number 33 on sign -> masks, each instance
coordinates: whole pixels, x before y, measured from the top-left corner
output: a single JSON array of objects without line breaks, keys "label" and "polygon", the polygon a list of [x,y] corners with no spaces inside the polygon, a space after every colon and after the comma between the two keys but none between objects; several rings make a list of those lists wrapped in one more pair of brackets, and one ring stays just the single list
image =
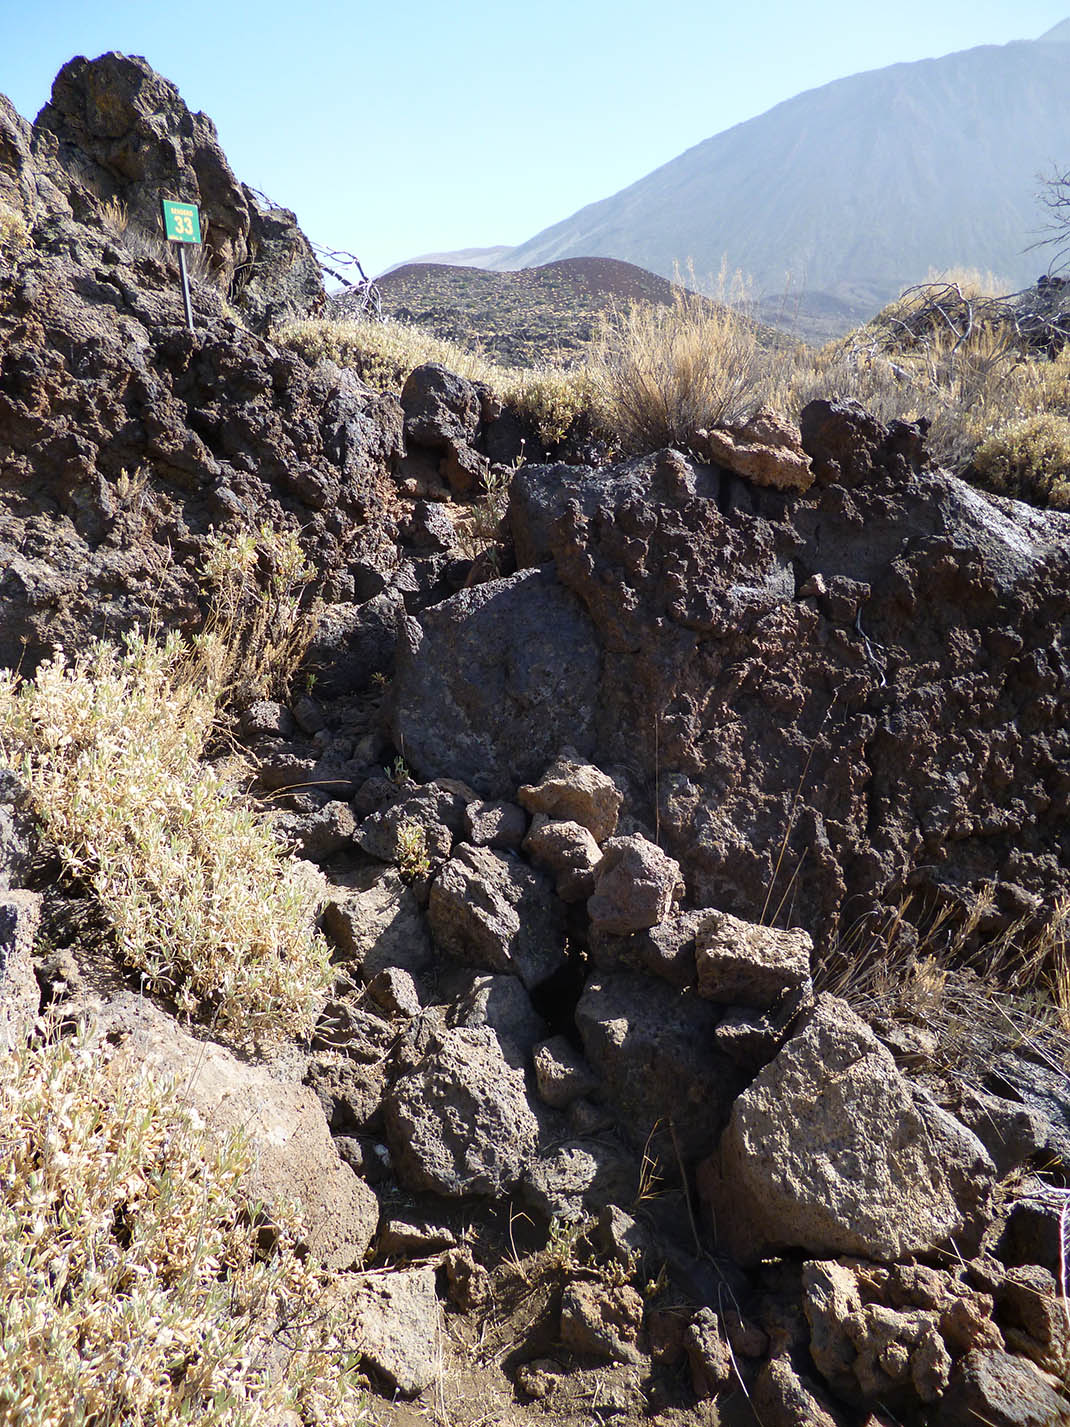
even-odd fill
[{"label": "number 33 on sign", "polygon": [[198,244],[202,243],[199,210],[195,205],[165,199],[161,200],[166,239],[174,242]]}]

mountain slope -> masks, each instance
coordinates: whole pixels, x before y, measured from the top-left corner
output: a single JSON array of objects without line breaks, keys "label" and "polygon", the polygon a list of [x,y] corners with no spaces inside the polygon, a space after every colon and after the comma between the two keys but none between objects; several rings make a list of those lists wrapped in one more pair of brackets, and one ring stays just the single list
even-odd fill
[{"label": "mountain slope", "polygon": [[514,269],[579,255],[617,256],[667,276],[691,258],[699,275],[717,272],[723,257],[752,276],[759,296],[781,293],[790,271],[792,287],[839,295],[853,306],[877,305],[933,267],[969,266],[995,271],[1020,286],[1046,266],[1045,253],[1024,253],[1043,221],[1036,202],[1039,173],[1070,161],[1070,22],[1065,22],[1039,41],[985,47],[852,76],[804,93],[701,143],[617,194],[593,204],[530,239],[494,265]]}]

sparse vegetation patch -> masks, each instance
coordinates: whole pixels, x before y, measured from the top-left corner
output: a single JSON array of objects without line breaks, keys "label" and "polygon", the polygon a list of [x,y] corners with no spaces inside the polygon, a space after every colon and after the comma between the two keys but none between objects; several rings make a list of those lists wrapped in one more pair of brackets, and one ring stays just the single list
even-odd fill
[{"label": "sparse vegetation patch", "polygon": [[5,1129],[0,1154],[0,1421],[27,1427],[213,1427],[265,1427],[296,1406],[306,1424],[339,1424],[360,1421],[360,1399],[322,1303],[327,1281],[296,1254],[298,1225],[273,1212],[274,1247],[268,1256],[258,1248],[259,1220],[243,1182],[250,1160],[239,1139],[216,1140],[192,1123],[174,1088],[151,1077],[113,1073],[111,1046],[84,1030],[72,1038],[45,1037],[0,1056],[0,1108]]},{"label": "sparse vegetation patch", "polygon": [[102,643],[78,656],[56,655],[31,681],[0,674],[0,757],[27,778],[32,803],[67,872],[90,889],[106,916],[122,959],[188,1014],[207,1015],[235,1038],[309,1034],[330,976],[327,947],[312,925],[322,888],[318,874],[280,853],[266,819],[201,760],[217,711],[222,686],[208,671],[231,664],[209,635],[199,657],[174,633],[161,644],[136,635],[121,649]]}]

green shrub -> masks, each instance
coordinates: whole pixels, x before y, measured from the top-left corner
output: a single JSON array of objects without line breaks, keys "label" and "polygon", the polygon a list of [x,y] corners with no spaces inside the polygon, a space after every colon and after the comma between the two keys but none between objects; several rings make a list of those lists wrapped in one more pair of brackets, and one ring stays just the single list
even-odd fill
[{"label": "green shrub", "polygon": [[[330,1281],[298,1258],[298,1224],[283,1212],[272,1210],[275,1244],[268,1258],[258,1248],[258,1214],[243,1184],[250,1160],[239,1139],[216,1140],[192,1123],[174,1089],[153,1077],[114,1073],[111,1046],[83,1030],[76,1037],[23,1044],[0,1057],[0,1356],[0,1421],[25,1427],[270,1427],[285,1407],[297,1407],[306,1423],[353,1424],[359,1409],[353,1378],[321,1303]],[[292,1349],[279,1360],[278,1339]]]},{"label": "green shrub", "polygon": [[1006,423],[980,444],[973,458],[973,466],[983,483],[993,490],[1041,506],[1070,509],[1070,419],[1063,415],[1048,411]]},{"label": "green shrub", "polygon": [[230,659],[212,636],[206,636],[196,654],[175,634],[159,645],[141,636],[129,637],[124,651],[102,643],[69,660],[61,653],[41,667],[32,681],[0,674],[0,758],[24,773],[37,816],[68,872],[95,895],[123,961],[142,973],[148,985],[175,998],[181,1011],[209,1016],[234,1039],[309,1035],[331,977],[328,948],[312,924],[322,893],[322,880],[314,870],[283,855],[272,837],[269,821],[201,759],[217,714],[222,685],[212,671],[229,668]]}]

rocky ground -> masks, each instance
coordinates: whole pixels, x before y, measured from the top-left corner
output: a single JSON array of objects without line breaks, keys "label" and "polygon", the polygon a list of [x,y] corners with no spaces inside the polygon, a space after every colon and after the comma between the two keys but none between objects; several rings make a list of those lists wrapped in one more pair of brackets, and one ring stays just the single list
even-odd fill
[{"label": "rocky ground", "polygon": [[[1070,782],[1070,517],[983,495],[926,463],[923,425],[882,425],[850,402],[812,402],[793,423],[762,413],[744,428],[695,433],[689,449],[598,467],[529,461],[511,476],[507,513],[481,553],[471,547],[481,488],[516,459],[518,424],[482,390],[434,366],[416,371],[398,403],[327,363],[312,368],[258,334],[273,315],[315,306],[323,293],[291,216],[263,210],[229,171],[210,126],[142,62],[111,56],[67,66],[33,127],[0,101],[0,202],[14,217],[0,250],[0,663],[30,672],[49,651],[142,624],[196,630],[207,612],[199,566],[213,530],[291,529],[316,565],[323,609],[308,658],[287,699],[247,702],[236,729],[285,844],[325,871],[337,980],[311,1043],[245,1059],[142,994],[78,929],[77,900],[39,848],[15,777],[0,783],[0,1003],[5,1038],[44,1004],[94,1006],[130,1064],[189,1068],[192,1100],[213,1124],[245,1124],[258,1148],[263,1191],[302,1202],[311,1251],[344,1274],[379,1422],[703,1424],[1041,1424],[1070,1421],[1070,1348],[1062,1241],[1070,1160],[1065,1040],[1009,994],[1042,976],[1065,943]],[[150,237],[160,187],[210,213],[210,271],[195,287],[196,332],[185,330],[171,259]]]}]

